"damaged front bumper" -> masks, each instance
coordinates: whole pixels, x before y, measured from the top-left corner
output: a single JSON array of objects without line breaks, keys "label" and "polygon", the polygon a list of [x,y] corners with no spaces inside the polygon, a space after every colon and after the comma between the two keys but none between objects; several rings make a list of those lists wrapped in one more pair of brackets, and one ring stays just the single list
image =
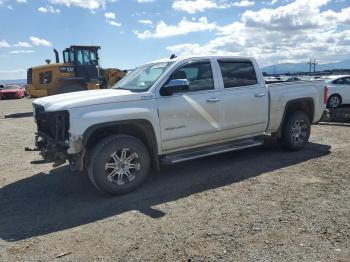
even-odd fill
[{"label": "damaged front bumper", "polygon": [[68,148],[68,144],[64,142],[58,142],[56,141],[46,134],[42,132],[37,132],[35,138],[35,148],[31,149],[27,147],[26,146],[25,151],[38,151],[45,161],[49,163],[54,163],[54,166],[59,166],[65,163],[68,158],[67,150]]},{"label": "damaged front bumper", "polygon": [[43,158],[47,163],[53,163],[54,168],[64,164],[68,161],[72,170],[77,171],[83,171],[84,167],[84,163],[83,162],[85,154],[85,149],[82,144],[82,140],[80,137],[76,137],[72,138],[69,142],[56,141],[52,138],[44,133],[38,132],[35,137],[35,149],[25,148],[25,151],[38,151]]},{"label": "damaged front bumper", "polygon": [[45,162],[54,163],[54,167],[56,167],[66,163],[68,159],[72,169],[82,171],[83,169],[83,160],[85,153],[81,137],[72,135],[69,132],[69,112],[67,111],[46,112],[42,106],[34,105],[34,116],[37,127],[37,132],[35,136],[35,149],[26,148],[26,151],[39,151],[41,156],[44,158]]}]

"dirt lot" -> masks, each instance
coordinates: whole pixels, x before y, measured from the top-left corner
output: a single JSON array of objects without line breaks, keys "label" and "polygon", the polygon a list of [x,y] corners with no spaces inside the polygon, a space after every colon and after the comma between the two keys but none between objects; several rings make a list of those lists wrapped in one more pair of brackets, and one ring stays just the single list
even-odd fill
[{"label": "dirt lot", "polygon": [[34,260],[81,261],[139,260],[146,261],[233,261],[350,261],[350,124],[326,124],[313,126],[311,142],[302,152],[285,152],[275,146],[246,150],[163,168],[159,174],[152,174],[143,187],[132,193],[119,197],[109,197],[96,191],[85,176],[71,175],[66,165],[55,169],[49,164],[38,165],[40,158],[36,153],[24,153],[24,146],[33,146],[34,124],[31,115],[31,99],[0,101],[0,261],[30,261]]}]

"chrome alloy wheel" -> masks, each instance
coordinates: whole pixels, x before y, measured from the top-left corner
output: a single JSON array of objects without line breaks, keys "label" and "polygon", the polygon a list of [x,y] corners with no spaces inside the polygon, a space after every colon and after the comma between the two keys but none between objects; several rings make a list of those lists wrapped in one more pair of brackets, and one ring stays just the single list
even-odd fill
[{"label": "chrome alloy wheel", "polygon": [[139,155],[135,152],[128,148],[123,148],[115,152],[111,155],[109,160],[105,164],[105,174],[110,182],[114,183],[120,186],[127,184],[135,180],[137,174],[140,169],[140,160]]},{"label": "chrome alloy wheel", "polygon": [[294,143],[299,144],[304,142],[307,138],[307,123],[302,120],[296,120],[290,131],[291,136]]},{"label": "chrome alloy wheel", "polygon": [[335,108],[339,107],[340,103],[340,98],[337,96],[332,96],[329,101],[329,103],[330,107]]}]

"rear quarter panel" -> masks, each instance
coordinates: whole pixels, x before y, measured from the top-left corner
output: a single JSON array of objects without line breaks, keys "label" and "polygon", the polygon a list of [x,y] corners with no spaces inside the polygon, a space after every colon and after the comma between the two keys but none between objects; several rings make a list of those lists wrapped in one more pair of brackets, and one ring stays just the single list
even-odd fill
[{"label": "rear quarter panel", "polygon": [[325,107],[323,99],[325,83],[324,81],[297,81],[299,82],[280,83],[267,85],[269,91],[270,101],[270,106],[269,110],[270,118],[267,133],[272,133],[277,131],[282,123],[286,107],[289,101],[301,99],[312,99],[314,104],[314,114],[313,123],[318,122],[321,118]]}]

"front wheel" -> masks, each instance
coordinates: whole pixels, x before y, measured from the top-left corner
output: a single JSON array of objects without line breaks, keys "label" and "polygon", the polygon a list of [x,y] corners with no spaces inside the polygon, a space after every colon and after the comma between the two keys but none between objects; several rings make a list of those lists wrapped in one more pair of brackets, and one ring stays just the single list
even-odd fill
[{"label": "front wheel", "polygon": [[149,153],[145,145],[137,138],[127,135],[113,135],[102,140],[96,145],[89,158],[89,164],[87,169],[89,178],[96,188],[107,193],[114,195],[124,194],[134,190],[145,180],[149,172],[150,166],[150,158]]},{"label": "front wheel", "polygon": [[279,143],[285,148],[289,150],[294,151],[300,150],[305,147],[308,142],[310,135],[311,127],[311,123],[309,117],[305,113],[300,111],[295,112],[291,113],[287,116],[283,125],[282,134],[281,138],[279,139]]}]

